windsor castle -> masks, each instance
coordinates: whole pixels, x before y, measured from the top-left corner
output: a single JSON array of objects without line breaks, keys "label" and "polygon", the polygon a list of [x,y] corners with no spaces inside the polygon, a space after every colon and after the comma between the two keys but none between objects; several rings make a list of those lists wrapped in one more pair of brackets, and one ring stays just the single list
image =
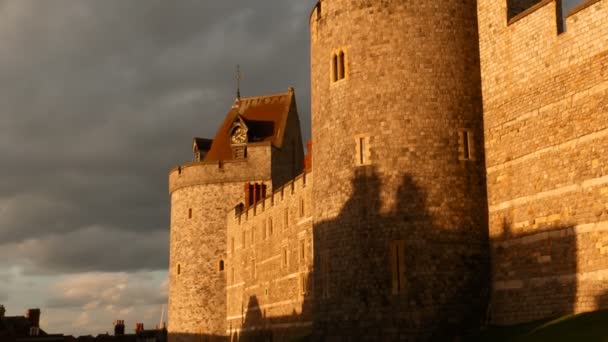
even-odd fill
[{"label": "windsor castle", "polygon": [[560,0],[319,0],[310,15],[312,140],[304,148],[294,88],[279,94],[235,99],[213,139],[193,138],[193,161],[174,167],[169,174],[171,209],[169,309],[169,340],[174,341],[279,341],[306,338],[313,341],[451,341],[484,324],[507,325],[608,308],[608,0],[584,0],[564,14]]}]

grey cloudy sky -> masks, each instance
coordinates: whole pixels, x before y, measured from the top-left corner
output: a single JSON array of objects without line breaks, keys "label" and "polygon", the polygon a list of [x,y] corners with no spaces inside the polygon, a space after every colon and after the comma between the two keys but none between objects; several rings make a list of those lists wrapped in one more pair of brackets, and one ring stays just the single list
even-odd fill
[{"label": "grey cloudy sky", "polygon": [[0,303],[7,305],[8,315],[21,315],[27,307],[42,307],[43,328],[55,333],[94,334],[111,330],[113,319],[126,319],[129,328],[140,320],[149,326],[158,323],[166,299],[169,215],[167,177],[169,168],[191,159],[191,137],[212,137],[235,97],[235,65],[240,64],[243,71],[242,91],[244,96],[281,92],[294,85],[305,132],[309,136],[309,56],[308,15],[316,0],[213,1],[191,0],[0,0],[0,227]]},{"label": "grey cloudy sky", "polygon": [[41,307],[43,328],[49,331],[79,334],[110,331],[113,319],[125,319],[129,327],[142,320],[149,326],[159,322],[162,303],[166,303],[169,213],[166,172],[173,166],[191,159],[190,145],[192,136],[211,137],[234,100],[234,66],[240,63],[244,73],[242,90],[244,96],[281,92],[294,85],[305,136],[310,136],[308,15],[316,0],[218,0],[0,0],[0,275],[0,303],[6,304],[9,315],[22,314],[27,307]]}]

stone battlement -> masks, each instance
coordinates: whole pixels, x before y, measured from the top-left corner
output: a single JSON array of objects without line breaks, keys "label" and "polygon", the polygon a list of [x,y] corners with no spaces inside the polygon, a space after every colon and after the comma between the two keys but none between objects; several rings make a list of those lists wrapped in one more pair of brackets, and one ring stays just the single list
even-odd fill
[{"label": "stone battlement", "polygon": [[293,197],[301,196],[307,185],[311,183],[312,179],[312,172],[305,172],[280,187],[248,208],[243,208],[239,205],[236,206],[232,212],[228,214],[228,220],[233,220],[239,225],[248,221],[252,218],[263,214],[267,210],[277,205],[282,202],[286,201]]},{"label": "stone battlement", "polygon": [[176,190],[181,188],[195,185],[212,184],[230,182],[247,182],[253,179],[265,180],[270,179],[271,170],[269,161],[271,157],[271,146],[269,142],[248,144],[248,159],[206,162],[197,162],[187,163],[174,168],[169,173],[169,192],[172,193]]}]

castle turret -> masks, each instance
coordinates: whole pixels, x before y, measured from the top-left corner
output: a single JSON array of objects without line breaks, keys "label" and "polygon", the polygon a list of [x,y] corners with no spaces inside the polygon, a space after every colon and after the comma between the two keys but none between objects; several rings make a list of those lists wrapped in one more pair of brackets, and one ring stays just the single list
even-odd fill
[{"label": "castle turret", "polygon": [[433,339],[449,341],[469,326],[478,324],[484,309],[486,286],[487,225],[478,42],[475,1],[397,1],[320,0],[310,16],[312,73],[312,132],[314,147],[315,178],[313,183],[316,311],[313,334],[348,338],[392,340],[404,336],[417,340]]},{"label": "castle turret", "polygon": [[[170,246],[169,323],[168,332],[170,341],[196,341],[226,334],[226,270],[227,230],[226,213],[240,203],[247,205],[271,192],[274,187],[279,187],[303,171],[303,149],[294,91],[291,87],[287,93],[262,97],[242,98],[231,108],[213,140],[195,138],[193,144],[194,162],[174,168],[169,175],[169,189],[171,196],[171,229]],[[257,191],[244,191],[250,187]]]}]

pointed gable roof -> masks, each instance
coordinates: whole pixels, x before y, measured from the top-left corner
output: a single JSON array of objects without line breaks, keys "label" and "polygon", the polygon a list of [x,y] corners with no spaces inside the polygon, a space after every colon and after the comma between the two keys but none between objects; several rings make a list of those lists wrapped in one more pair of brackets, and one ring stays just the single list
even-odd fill
[{"label": "pointed gable roof", "polygon": [[249,142],[269,142],[277,148],[281,148],[283,143],[283,137],[289,113],[295,104],[294,88],[290,87],[288,92],[279,94],[245,98],[240,99],[227,114],[222,124],[218,130],[214,138],[204,161],[208,162],[232,159],[232,151],[230,137],[232,127],[236,120],[242,120],[247,125]]}]

